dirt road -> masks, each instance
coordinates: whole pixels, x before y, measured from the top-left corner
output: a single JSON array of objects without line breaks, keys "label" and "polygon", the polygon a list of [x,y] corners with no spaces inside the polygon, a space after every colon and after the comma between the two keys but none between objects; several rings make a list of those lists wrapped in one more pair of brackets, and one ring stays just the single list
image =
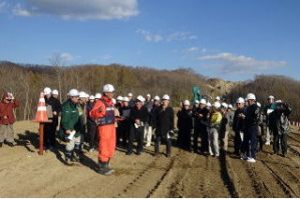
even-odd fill
[{"label": "dirt road", "polygon": [[140,156],[133,155],[128,157],[121,151],[117,152],[112,164],[116,172],[113,176],[105,177],[98,174],[94,171],[97,159],[97,152],[85,153],[81,162],[71,167],[63,164],[63,155],[61,150],[57,153],[49,152],[42,156],[37,156],[37,124],[26,122],[18,122],[15,126],[15,131],[19,138],[19,146],[11,148],[5,145],[0,151],[0,197],[300,197],[300,131],[294,130],[290,133],[288,141],[290,146],[287,158],[271,154],[271,147],[267,146],[258,155],[256,164],[251,164],[236,158],[232,154],[232,142],[228,154],[224,154],[219,158],[208,157],[188,152],[174,148],[172,157],[168,159],[164,156],[152,157],[153,147],[149,148]]}]

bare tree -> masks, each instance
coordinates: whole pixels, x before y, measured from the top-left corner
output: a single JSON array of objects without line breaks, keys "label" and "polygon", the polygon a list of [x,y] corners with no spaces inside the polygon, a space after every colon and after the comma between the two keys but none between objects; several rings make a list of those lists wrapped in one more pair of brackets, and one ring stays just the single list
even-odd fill
[{"label": "bare tree", "polygon": [[62,102],[62,78],[63,68],[62,68],[65,64],[66,60],[62,57],[60,53],[54,53],[49,59],[50,64],[52,65],[55,71],[58,83],[59,95],[60,102]]}]

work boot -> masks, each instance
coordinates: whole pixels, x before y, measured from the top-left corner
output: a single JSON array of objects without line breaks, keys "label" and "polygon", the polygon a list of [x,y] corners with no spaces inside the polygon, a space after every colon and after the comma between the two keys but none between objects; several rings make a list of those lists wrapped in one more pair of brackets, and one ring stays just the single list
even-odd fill
[{"label": "work boot", "polygon": [[97,173],[101,174],[102,175],[107,175],[105,176],[110,175],[114,172],[113,170],[108,168],[108,162],[103,162],[99,161],[99,167],[97,171]]},{"label": "work boot", "polygon": [[17,146],[16,145],[16,143],[12,142],[7,142],[7,145],[11,147]]},{"label": "work boot", "polygon": [[66,165],[70,166],[73,165],[73,157],[72,153],[74,153],[70,151],[66,151],[65,156],[65,161]]}]

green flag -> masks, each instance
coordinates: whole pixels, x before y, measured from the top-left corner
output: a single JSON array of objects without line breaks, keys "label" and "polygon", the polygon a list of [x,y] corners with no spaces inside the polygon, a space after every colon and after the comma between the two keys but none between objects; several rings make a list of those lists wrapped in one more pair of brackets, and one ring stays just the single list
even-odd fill
[{"label": "green flag", "polygon": [[201,97],[201,91],[199,87],[195,86],[194,85],[192,89],[193,97],[193,102],[197,101],[196,100],[200,101]]}]

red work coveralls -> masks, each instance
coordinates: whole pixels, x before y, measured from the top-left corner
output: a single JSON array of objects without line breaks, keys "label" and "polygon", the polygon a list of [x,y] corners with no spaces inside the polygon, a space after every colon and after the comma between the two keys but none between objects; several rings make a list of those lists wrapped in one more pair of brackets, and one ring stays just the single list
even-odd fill
[{"label": "red work coveralls", "polygon": [[[116,145],[116,130],[115,123],[112,124],[100,125],[97,127],[99,138],[99,153],[98,155],[99,161],[104,162],[108,162],[113,156],[115,151]],[[109,106],[113,106],[113,101],[105,96],[104,95],[101,99],[96,102],[93,108],[90,112],[91,119],[92,118],[96,120],[97,119],[102,118],[106,116],[106,104]],[[102,102],[104,101],[105,103]]]}]

